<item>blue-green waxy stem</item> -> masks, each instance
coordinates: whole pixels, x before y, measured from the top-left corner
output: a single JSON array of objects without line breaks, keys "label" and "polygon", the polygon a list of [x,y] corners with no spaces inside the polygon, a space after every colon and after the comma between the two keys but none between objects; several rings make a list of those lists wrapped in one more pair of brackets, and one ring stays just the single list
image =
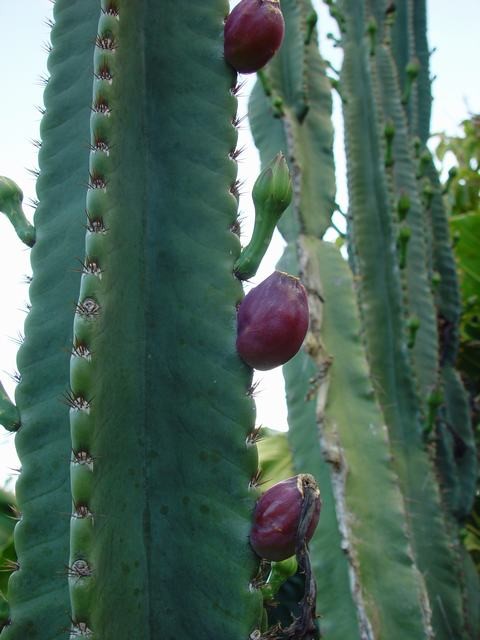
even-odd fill
[{"label": "blue-green waxy stem", "polygon": [[67,0],[56,0],[53,12],[54,24],[51,34],[52,49],[48,59],[50,79],[44,93],[45,114],[40,125],[41,144],[37,161],[41,171],[35,187],[39,201],[34,217],[36,240],[30,255],[33,277],[29,290],[31,309],[25,321],[25,340],[18,352],[17,365],[21,378],[15,392],[15,402],[20,413],[21,427],[16,434],[15,443],[21,466],[21,472],[16,484],[17,508],[22,515],[15,528],[15,546],[20,569],[12,573],[9,582],[10,623],[2,632],[2,640],[68,640],[70,623],[68,584],[69,531],[68,518],[71,503],[68,467],[71,451],[69,433],[67,397],[70,346],[72,342],[72,318],[80,280],[78,258],[83,255],[84,234],[85,185],[88,181],[88,149],[94,45],[98,16],[98,0],[88,0],[78,3]]},{"label": "blue-green waxy stem", "polygon": [[74,322],[70,373],[71,481],[72,503],[69,570],[72,635],[88,630],[94,640],[113,638],[188,638],[193,632],[198,639],[247,637],[261,627],[262,593],[248,588],[258,562],[247,542],[255,496],[248,486],[257,469],[256,446],[244,446],[253,428],[253,405],[247,393],[253,372],[242,363],[235,350],[235,306],[242,298],[242,286],[232,273],[241,249],[238,238],[231,230],[238,213],[231,189],[238,169],[230,151],[236,147],[234,76],[223,60],[220,35],[228,6],[224,0],[202,3],[117,0],[103,3],[95,45],[89,172],[90,177],[86,198],[87,229],[82,274]]}]

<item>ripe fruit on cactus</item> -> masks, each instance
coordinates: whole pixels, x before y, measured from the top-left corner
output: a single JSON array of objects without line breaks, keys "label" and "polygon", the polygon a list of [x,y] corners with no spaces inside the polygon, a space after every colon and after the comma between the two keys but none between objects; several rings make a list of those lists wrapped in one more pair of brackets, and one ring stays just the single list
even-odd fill
[{"label": "ripe fruit on cactus", "polygon": [[307,331],[309,318],[307,297],[305,289],[298,278],[276,270],[265,280],[247,294],[239,307],[237,319],[237,350],[241,358],[252,367],[261,370],[269,370],[281,365],[288,361],[299,351]]},{"label": "ripe fruit on cactus", "polygon": [[263,67],[273,56],[280,46],[284,37],[285,26],[279,0],[243,0],[234,8],[227,18],[224,29],[224,51],[227,62],[240,73],[254,73]]},{"label": "ripe fruit on cactus", "polygon": [[[295,554],[298,544],[308,543],[312,537],[318,523],[321,507],[320,492],[314,477],[309,474],[299,474],[276,484],[264,493],[257,502],[254,513],[254,519],[250,537],[250,543],[253,549],[260,557],[273,561],[280,561],[290,557]],[[297,540],[303,533],[303,540]]]}]

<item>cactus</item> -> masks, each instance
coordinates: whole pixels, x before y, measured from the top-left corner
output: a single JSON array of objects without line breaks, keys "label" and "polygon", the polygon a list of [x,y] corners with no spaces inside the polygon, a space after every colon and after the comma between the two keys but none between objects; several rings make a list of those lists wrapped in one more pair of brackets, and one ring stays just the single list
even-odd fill
[{"label": "cactus", "polygon": [[[331,640],[475,639],[479,632],[478,576],[459,540],[460,527],[472,503],[478,469],[466,392],[455,368],[458,347],[459,293],[438,177],[428,150],[430,99],[424,1],[388,4],[382,0],[329,0],[330,12],[338,23],[344,60],[340,78],[332,81],[341,93],[345,120],[350,201],[347,232],[348,262],[323,238],[335,207],[331,82],[318,48],[317,15],[310,0],[281,0],[286,30],[280,50],[260,73],[250,103],[250,120],[265,168],[255,188],[258,222],[252,242],[242,252],[238,236],[236,73],[225,58],[224,27],[229,8],[226,0],[204,3],[113,0],[56,0],[39,158],[38,203],[32,226],[23,213],[21,188],[8,178],[0,178],[0,207],[32,254],[31,308],[18,358],[20,381],[13,401],[0,385],[0,423],[15,434],[22,470],[17,485],[19,520],[13,532],[17,559],[8,584],[9,617],[1,634],[7,640],[178,638],[250,640],[317,637],[315,610],[322,633]],[[285,365],[289,419],[289,456],[272,461],[272,438],[259,443],[251,395],[252,363],[236,342],[244,296],[241,281],[255,273],[280,213],[288,205],[278,225],[288,245],[280,266],[301,293],[301,325],[290,359],[307,329],[306,290],[310,323],[303,350]],[[288,555],[294,551],[299,566],[261,563],[253,548],[265,555],[251,535],[254,514],[268,499],[257,498],[261,469],[277,481],[298,474],[310,487],[289,533]],[[313,475],[322,494],[322,518],[307,550],[312,514],[319,505]],[[281,192],[271,211],[270,182]]]},{"label": "cactus", "polygon": [[[303,62],[310,66],[300,18],[312,8],[307,0],[282,2],[286,23],[285,43],[295,42],[264,69],[250,100],[250,121],[264,164],[274,144],[281,144],[295,177],[294,203],[278,226],[289,245],[280,267],[300,276],[309,294],[310,328],[304,351],[284,366],[294,471],[315,474],[325,496],[323,518],[332,500],[335,508],[312,541],[312,561],[318,572],[318,608],[324,633],[330,638],[475,638],[478,634],[478,582],[459,540],[460,526],[473,501],[477,468],[472,430],[463,384],[454,369],[459,298],[444,211],[439,200],[438,178],[426,148],[430,103],[424,2],[388,3],[378,0],[327,2],[339,26],[344,57],[340,83],[344,114],[349,191],[349,208],[347,242],[360,316],[354,309],[353,292],[346,266],[332,248],[319,242],[325,230],[320,225],[331,216],[332,184],[325,169],[327,148],[315,149],[307,165],[300,161],[313,147],[304,143],[311,110],[323,110],[324,137],[330,132],[328,104],[313,100],[325,80],[303,68],[303,96],[310,109],[304,119],[298,117],[292,89],[298,86],[300,65],[288,66],[287,58],[296,59],[303,44]],[[375,561],[364,542],[375,535],[377,549],[396,549],[391,565],[396,585],[389,584],[389,570],[373,569]],[[383,596],[402,584],[411,597],[404,614],[400,614],[401,593],[389,600]],[[316,188],[324,193],[312,202],[302,182],[316,175]],[[270,94],[283,102],[282,114],[277,114],[264,90],[266,77]],[[391,491],[386,500],[368,500],[378,486]],[[365,445],[367,472],[355,459]],[[339,577],[335,579],[335,600],[329,598],[333,570]],[[336,545],[347,552],[347,560],[331,548]],[[338,598],[345,608],[343,616],[337,608]],[[387,432],[377,431],[375,424],[387,426]]]}]

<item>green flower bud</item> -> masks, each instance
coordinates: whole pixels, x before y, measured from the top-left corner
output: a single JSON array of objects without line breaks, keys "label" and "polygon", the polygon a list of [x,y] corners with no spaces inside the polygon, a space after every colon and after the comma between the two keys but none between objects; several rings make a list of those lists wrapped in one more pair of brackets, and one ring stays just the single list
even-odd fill
[{"label": "green flower bud", "polygon": [[289,169],[283,154],[280,152],[258,177],[253,187],[252,196],[255,207],[267,211],[271,215],[276,216],[276,223],[285,209],[287,208],[291,201],[293,192]]},{"label": "green flower bud", "polygon": [[410,350],[415,346],[416,335],[420,326],[420,322],[419,318],[415,316],[411,316],[408,320],[407,323],[408,337],[408,341],[407,345]]},{"label": "green flower bud", "polygon": [[400,196],[397,203],[397,210],[398,216],[400,221],[403,221],[406,217],[410,209],[411,204],[409,195],[403,191]]},{"label": "green flower bud", "polygon": [[411,81],[415,80],[418,76],[420,69],[420,64],[418,60],[419,59],[414,59],[408,63],[406,67],[406,72],[408,77]]},{"label": "green flower bud", "polygon": [[252,238],[249,244],[245,247],[235,265],[234,272],[239,279],[245,280],[254,276],[269,245],[276,225],[280,217],[292,200],[293,192],[290,175],[287,163],[281,151],[262,172],[255,182],[252,193],[255,210],[255,223]]},{"label": "green flower bud", "polygon": [[28,221],[23,211],[22,205],[23,197],[23,193],[19,186],[12,180],[8,178],[0,176],[0,211],[5,214],[12,224],[20,240],[29,246],[32,247],[35,242],[35,232],[34,228]]}]

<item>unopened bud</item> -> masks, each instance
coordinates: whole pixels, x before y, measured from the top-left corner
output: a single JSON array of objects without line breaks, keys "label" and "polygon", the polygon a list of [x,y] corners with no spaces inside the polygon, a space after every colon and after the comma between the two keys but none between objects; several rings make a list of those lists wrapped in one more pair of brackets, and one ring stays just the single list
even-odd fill
[{"label": "unopened bud", "polygon": [[23,193],[19,186],[12,180],[6,177],[0,176],[0,211],[5,214],[12,224],[20,240],[32,248],[35,242],[35,229],[28,221],[25,215],[22,207]]},{"label": "unopened bud", "polygon": [[239,279],[245,280],[254,276],[269,245],[276,225],[280,217],[292,200],[293,190],[288,165],[281,151],[262,172],[255,182],[252,193],[255,210],[255,222],[251,241],[243,250],[234,267],[234,272]]}]

